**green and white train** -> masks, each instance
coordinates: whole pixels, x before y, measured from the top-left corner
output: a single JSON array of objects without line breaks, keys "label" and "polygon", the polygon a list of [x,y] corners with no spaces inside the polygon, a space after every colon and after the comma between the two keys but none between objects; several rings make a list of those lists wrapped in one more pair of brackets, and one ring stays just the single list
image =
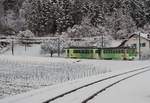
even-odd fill
[{"label": "green and white train", "polygon": [[124,47],[117,47],[105,48],[89,47],[70,47],[65,49],[66,55],[68,58],[83,59],[96,59],[111,60],[131,60],[136,59],[134,58],[138,55],[137,54],[136,48]]}]

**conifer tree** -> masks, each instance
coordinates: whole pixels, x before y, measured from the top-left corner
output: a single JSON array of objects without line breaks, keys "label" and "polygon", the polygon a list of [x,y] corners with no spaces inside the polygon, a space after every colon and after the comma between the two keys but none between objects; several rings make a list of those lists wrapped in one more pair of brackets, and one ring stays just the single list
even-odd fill
[{"label": "conifer tree", "polygon": [[74,24],[74,22],[71,14],[72,10],[72,5],[70,1],[71,0],[63,0],[59,2],[59,7],[60,5],[58,14],[57,17],[58,15],[56,22],[57,27],[57,31],[60,33],[66,30],[67,30],[68,27],[72,27]]}]

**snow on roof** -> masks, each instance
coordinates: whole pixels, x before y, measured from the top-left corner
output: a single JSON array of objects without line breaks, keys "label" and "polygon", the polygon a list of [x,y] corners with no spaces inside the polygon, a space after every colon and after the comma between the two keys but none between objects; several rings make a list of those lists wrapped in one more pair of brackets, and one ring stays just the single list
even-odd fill
[{"label": "snow on roof", "polygon": [[111,47],[118,47],[122,42],[122,40],[112,40],[110,46]]},{"label": "snow on roof", "polygon": [[[136,32],[132,34],[129,38],[125,40],[121,43],[120,43],[119,47],[124,46],[125,43],[131,38],[135,35],[138,35],[139,37],[139,35],[147,40],[149,40],[150,42],[150,34],[148,34],[140,32]],[[149,35],[149,36],[148,37],[148,35]]]},{"label": "snow on roof", "polygon": [[148,34],[150,37],[150,34],[140,32],[136,32],[132,35],[139,35],[144,38],[150,40],[150,38],[148,38]]}]

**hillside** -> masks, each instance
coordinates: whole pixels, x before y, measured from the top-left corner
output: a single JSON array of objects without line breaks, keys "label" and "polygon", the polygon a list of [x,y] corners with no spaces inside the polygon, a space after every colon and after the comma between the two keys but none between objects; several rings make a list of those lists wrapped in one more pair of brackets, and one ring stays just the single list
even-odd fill
[{"label": "hillside", "polygon": [[[149,32],[149,26],[150,18],[149,20],[150,12],[149,8],[150,6],[150,1],[146,0],[100,0],[102,1],[96,0],[1,0],[0,3],[0,12],[2,16],[0,18],[0,33],[3,34],[11,34],[14,30],[16,33],[21,30],[28,29],[35,33],[36,36],[42,36],[47,35],[52,36],[55,34],[60,34],[67,31],[68,35],[72,37],[93,36],[103,34],[110,35],[115,38],[115,39],[120,38],[127,36],[136,31],[137,31],[137,28],[143,28],[139,30],[146,32]],[[68,28],[72,28],[71,29],[70,31],[68,31]]]}]

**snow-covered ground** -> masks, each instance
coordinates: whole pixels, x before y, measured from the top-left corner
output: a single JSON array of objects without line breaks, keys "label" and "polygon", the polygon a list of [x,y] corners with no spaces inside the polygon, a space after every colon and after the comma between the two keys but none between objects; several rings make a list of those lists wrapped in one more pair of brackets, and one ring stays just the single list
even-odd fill
[{"label": "snow-covered ground", "polygon": [[129,79],[122,82],[117,85],[116,85],[110,89],[105,91],[105,92],[99,95],[95,98],[94,99],[93,101],[89,102],[90,103],[99,103],[101,101],[104,103],[150,103],[150,84],[149,80],[150,76],[150,72],[147,72],[142,74]]},{"label": "snow-covered ground", "polygon": [[89,76],[101,74],[109,72],[121,70],[132,69],[142,67],[148,65],[149,65],[149,61],[114,61],[94,60],[79,60],[75,59],[57,58],[34,57],[28,56],[11,56],[1,55],[0,58],[0,86],[1,84],[0,94],[1,98],[3,98],[9,96],[18,94],[35,89],[60,83],[67,81],[74,80],[80,78],[88,77]]},{"label": "snow-covered ground", "polygon": [[[14,48],[14,55],[21,56],[41,56],[40,51],[40,45],[38,44],[33,44],[35,45],[28,46],[26,47],[22,45],[15,45]],[[11,49],[9,50],[3,54],[7,55],[12,55],[12,53]]]},{"label": "snow-covered ground", "polygon": [[[52,94],[57,93],[55,94],[68,90],[68,88],[73,88],[82,84],[90,82],[97,79],[98,78],[102,78],[102,74],[108,73],[107,74],[107,75],[112,73],[112,74],[116,72],[121,71],[129,70],[142,67],[149,65],[150,61],[149,60],[145,61],[115,61],[109,60],[111,61],[99,60],[87,60],[83,59],[81,60],[77,59],[59,58],[42,57],[42,55],[40,55],[40,45],[35,45],[31,47],[27,47],[26,52],[24,46],[16,46],[14,51],[15,55],[13,56],[11,55],[11,51],[7,51],[4,55],[0,55],[0,99],[4,98],[18,94],[25,93],[23,92],[31,91],[31,93],[36,94],[40,91],[49,93],[50,90]],[[42,88],[45,87],[43,91],[43,89],[37,90],[37,92],[31,90]],[[143,83],[141,79],[141,82],[137,80],[139,83],[148,84],[145,82]],[[149,97],[148,91],[147,93],[145,97]],[[81,79],[82,78],[86,78],[84,77],[89,77],[91,78]],[[149,84],[144,90],[148,89]],[[60,84],[58,84],[63,82],[67,82],[66,83]],[[115,99],[115,94],[111,93],[113,95]],[[71,81],[76,80],[72,82],[68,82],[66,81]],[[138,102],[141,103],[148,103],[146,102]],[[148,80],[144,78],[146,82]],[[28,98],[28,92],[26,95]],[[53,90],[57,90],[56,91],[52,92]],[[120,93],[124,92],[123,90],[122,92],[118,92]],[[95,77],[90,77],[90,76],[94,76]],[[132,84],[131,82],[131,86],[132,88]],[[44,98],[46,98],[45,95]],[[97,99],[94,100],[97,101]],[[131,81],[132,82],[135,80]],[[143,94],[144,96],[144,91]],[[103,102],[106,103],[108,102]]]},{"label": "snow-covered ground", "polygon": [[[91,101],[88,102],[90,103],[97,103],[101,102],[106,103],[149,103],[150,98],[149,97],[149,91],[150,83],[148,82],[149,80],[150,70],[149,72],[141,74],[132,78],[126,80],[114,86],[103,92],[101,93],[103,94],[98,95]],[[13,97],[8,98],[1,100],[0,101],[0,102],[5,103],[41,103],[44,101],[56,96],[65,92],[89,83],[108,77],[115,74],[122,73],[122,72],[130,70],[130,69],[126,70],[121,70],[108,73],[96,76],[88,77],[83,79],[79,79],[72,81],[47,87],[39,89],[40,90],[35,90],[25,93],[21,95],[17,95]],[[102,86],[100,82],[98,85],[97,85],[90,87],[92,89],[87,88],[87,90],[77,92],[70,96],[67,96],[67,99],[69,99],[69,101],[66,101],[61,98],[53,103],[81,103],[81,99],[86,97],[92,93],[98,90],[104,86],[106,86],[112,82],[112,80],[108,80],[107,82],[102,82]],[[113,81],[116,81],[115,77]],[[130,73],[133,74],[135,73]],[[125,77],[127,76],[122,76]]]}]

